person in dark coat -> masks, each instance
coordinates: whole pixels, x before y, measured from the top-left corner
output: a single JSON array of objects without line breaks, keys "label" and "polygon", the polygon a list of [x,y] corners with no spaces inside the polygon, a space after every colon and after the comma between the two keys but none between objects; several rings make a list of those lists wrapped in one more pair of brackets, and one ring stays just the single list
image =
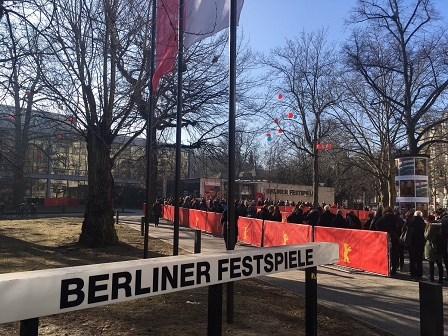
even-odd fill
[{"label": "person in dark coat", "polygon": [[308,225],[315,226],[316,226],[318,222],[320,217],[320,211],[319,213],[318,209],[312,209],[305,217],[305,221],[306,221]]},{"label": "person in dark coat", "polygon": [[330,205],[325,205],[324,208],[325,211],[320,216],[317,224],[318,226],[331,227],[331,223],[334,217],[335,219],[336,215],[331,212],[330,209]]},{"label": "person in dark coat", "polygon": [[155,227],[158,227],[159,225],[159,221],[162,211],[162,207],[158,199],[157,198],[154,204],[153,203],[152,211],[153,211]]},{"label": "person in dark coat", "polygon": [[273,211],[271,213],[271,219],[269,220],[273,221],[282,222],[282,215],[281,213],[278,205],[274,205],[273,207]]},{"label": "person in dark coat", "polygon": [[336,215],[332,220],[331,225],[331,227],[339,228],[343,228],[346,229],[347,227],[347,222],[343,216],[343,213],[341,209],[338,209]]},{"label": "person in dark coat", "polygon": [[256,218],[257,217],[259,219],[266,220],[270,220],[271,216],[271,215],[268,209],[269,206],[266,203],[257,214]]},{"label": "person in dark coat", "polygon": [[247,208],[244,204],[243,202],[238,202],[238,204],[236,210],[239,216],[243,217],[247,217],[248,212]]},{"label": "person in dark coat", "polygon": [[409,253],[410,273],[411,279],[421,280],[423,273],[423,268],[422,264],[423,256],[426,240],[424,236],[426,224],[422,216],[423,216],[421,211],[415,211],[413,218],[405,223],[408,227],[413,229],[411,237],[411,245],[406,247]]},{"label": "person in dark coat", "polygon": [[[228,242],[228,210],[227,206],[224,205],[226,204],[222,204],[224,210],[221,214],[220,222],[221,222],[223,229],[223,235],[227,250],[229,249]],[[238,219],[239,217],[237,212],[235,209],[235,243],[237,242],[238,232]],[[233,246],[232,249],[234,248]]]},{"label": "person in dark coat", "polygon": [[247,213],[247,217],[254,218],[256,218],[257,214],[257,209],[255,203],[255,201],[252,201],[249,206],[248,209]]},{"label": "person in dark coat", "polygon": [[365,231],[366,230],[370,230],[371,225],[374,217],[374,214],[373,213],[369,213],[368,216],[369,219],[366,222],[364,226]]},{"label": "person in dark coat", "polygon": [[362,229],[362,225],[360,220],[355,214],[353,211],[349,211],[351,212],[347,213],[346,218],[348,226],[348,228],[353,229]]},{"label": "person in dark coat", "polygon": [[286,221],[289,223],[302,224],[304,223],[303,206],[298,204],[297,204],[291,214],[287,216]]},{"label": "person in dark coat", "polygon": [[[404,253],[405,247],[399,242],[398,248],[399,266],[398,270],[401,271],[403,270],[404,264]],[[401,216],[401,215],[400,211],[396,210],[394,213],[397,218],[397,224],[399,233],[401,233],[403,229],[404,223],[405,225],[405,221]]]},{"label": "person in dark coat", "polygon": [[375,222],[375,226],[377,231],[381,231],[386,232],[389,234],[391,241],[391,263],[392,265],[391,274],[396,274],[399,264],[399,258],[398,254],[399,248],[399,240],[400,232],[398,229],[398,219],[395,215],[392,207],[389,206],[383,209],[383,216]]},{"label": "person in dark coat", "polygon": [[376,221],[377,221],[382,217],[383,213],[383,208],[381,207],[379,207],[375,213],[375,214],[370,226],[370,230],[376,230],[376,224],[375,226]]},{"label": "person in dark coat", "polygon": [[[440,208],[436,210],[436,214],[438,215],[438,220],[441,224],[440,234],[447,243],[448,239],[448,213],[445,209],[441,208]],[[445,253],[443,255],[443,259],[446,271],[447,271],[447,276],[443,279],[448,281],[448,253],[447,249],[445,249]]]}]

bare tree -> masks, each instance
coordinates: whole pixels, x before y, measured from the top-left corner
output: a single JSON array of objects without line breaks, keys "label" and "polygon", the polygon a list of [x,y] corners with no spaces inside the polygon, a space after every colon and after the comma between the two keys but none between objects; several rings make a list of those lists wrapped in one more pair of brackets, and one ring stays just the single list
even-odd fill
[{"label": "bare tree", "polygon": [[[80,244],[93,247],[116,243],[118,239],[114,228],[113,211],[111,201],[112,189],[114,184],[112,169],[117,158],[135,138],[141,134],[144,128],[139,111],[148,108],[139,98],[148,84],[150,59],[148,57],[150,30],[150,7],[148,2],[111,0],[105,1],[81,1],[61,0],[55,2],[57,6],[56,18],[45,34],[54,56],[46,58],[45,67],[45,80],[48,87],[49,104],[64,106],[64,113],[77,119],[71,126],[86,140],[88,152],[88,184],[89,190],[81,235],[79,240]],[[129,65],[132,69],[127,68],[129,74],[136,80],[132,83],[123,76],[120,69]],[[137,50],[144,50],[138,55]],[[114,152],[110,151],[114,144]]]},{"label": "bare tree", "polygon": [[[331,133],[331,123],[328,117],[328,112],[338,101],[338,95],[336,89],[337,67],[337,58],[333,46],[327,43],[327,34],[325,29],[308,34],[302,32],[299,37],[287,41],[284,48],[276,48],[267,56],[262,57],[261,62],[270,69],[269,80],[272,84],[272,89],[283,94],[284,98],[278,101],[275,110],[282,111],[275,114],[271,112],[267,113],[270,119],[275,121],[286,142],[298,151],[303,151],[313,158],[313,176],[314,206],[318,206],[319,168],[319,144],[325,143]],[[275,109],[271,106],[271,111]]]},{"label": "bare tree", "polygon": [[[349,66],[350,70],[359,73],[367,85],[377,93],[371,103],[386,106],[394,113],[396,119],[402,119],[406,132],[407,153],[414,155],[423,152],[427,146],[438,141],[446,142],[446,139],[436,139],[428,136],[429,131],[447,121],[446,117],[430,120],[424,117],[433,110],[442,112],[446,107],[442,97],[446,97],[448,82],[448,38],[446,26],[438,25],[440,18],[431,0],[417,0],[411,3],[399,0],[359,0],[347,23],[356,24],[360,27],[354,29],[350,38],[343,47],[344,62]],[[380,85],[385,74],[394,80],[394,87]]]},{"label": "bare tree", "polygon": [[0,21],[0,84],[1,100],[13,106],[9,120],[10,127],[6,127],[10,132],[4,131],[5,142],[10,134],[10,147],[8,160],[13,176],[13,204],[16,206],[24,200],[26,179],[25,168],[27,164],[26,160],[32,135],[33,115],[33,108],[42,98],[42,64],[45,51],[42,47],[42,39],[41,33],[49,24],[37,14],[41,6],[47,6],[51,13],[52,4],[44,1],[38,3],[32,2],[10,2],[8,7],[4,1],[0,4],[0,15],[5,16]]}]

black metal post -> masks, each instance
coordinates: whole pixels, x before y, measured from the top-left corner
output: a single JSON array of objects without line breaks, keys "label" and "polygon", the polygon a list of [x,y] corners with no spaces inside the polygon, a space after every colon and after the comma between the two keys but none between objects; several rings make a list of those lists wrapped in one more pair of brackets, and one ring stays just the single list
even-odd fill
[{"label": "black metal post", "polygon": [[222,333],[222,284],[218,284],[209,286],[208,295],[208,313],[207,336],[220,336]]},{"label": "black metal post", "polygon": [[443,301],[442,288],[441,284],[419,281],[420,311],[420,335],[425,336],[440,336],[444,335]]},{"label": "black metal post", "polygon": [[201,230],[196,230],[195,232],[194,249],[194,253],[201,253],[201,234],[202,234]]},{"label": "black metal post", "polygon": [[184,8],[185,4],[184,0],[179,0],[179,18],[178,41],[178,56],[177,73],[178,77],[177,88],[177,108],[176,131],[176,153],[175,176],[175,199],[174,222],[173,251],[173,255],[178,255],[179,243],[180,202],[181,184],[180,182],[181,178],[181,141],[182,119],[182,112],[183,104],[182,89],[183,49],[184,27]]},{"label": "black metal post", "polygon": [[145,216],[142,216],[141,219],[141,236],[144,236],[145,228]]},{"label": "black metal post", "polygon": [[[227,250],[234,250],[236,242],[235,231],[236,233],[235,196],[235,139],[236,117],[236,40],[237,18],[237,0],[231,0],[231,3],[229,19],[229,120],[228,169],[228,192],[227,201],[228,211],[227,216],[228,224],[227,241],[228,239]],[[227,323],[234,323],[234,282],[229,282],[227,285]]]},{"label": "black metal post", "polygon": [[150,80],[150,86],[149,105],[147,119],[147,132],[146,155],[146,206],[145,219],[144,242],[144,254],[143,258],[148,258],[149,232],[150,213],[151,195],[150,191],[151,187],[151,168],[152,160],[151,162],[152,150],[153,121],[154,107],[154,93],[152,83],[155,70],[155,65],[154,61],[155,57],[156,31],[156,6],[157,0],[152,0],[152,15],[151,20],[152,24],[151,31],[151,49]]},{"label": "black metal post", "polygon": [[116,224],[120,223],[119,222],[119,211],[117,208],[116,213]]},{"label": "black metal post", "polygon": [[306,296],[305,299],[305,303],[306,311],[305,309],[306,331],[306,336],[317,336],[317,267],[310,267],[305,269],[305,292]]},{"label": "black metal post", "polygon": [[20,336],[38,336],[38,332],[39,318],[33,318],[29,319],[20,321]]}]

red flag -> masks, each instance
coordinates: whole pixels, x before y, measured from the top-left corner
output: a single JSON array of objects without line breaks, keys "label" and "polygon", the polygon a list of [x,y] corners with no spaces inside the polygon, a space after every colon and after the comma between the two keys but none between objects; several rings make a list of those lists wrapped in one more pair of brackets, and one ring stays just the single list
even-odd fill
[{"label": "red flag", "polygon": [[156,91],[161,77],[172,70],[175,62],[178,49],[177,37],[178,35],[178,0],[158,0],[157,5],[157,23],[156,46],[156,69],[154,74],[152,83],[154,92]]},{"label": "red flag", "polygon": [[[230,0],[185,0],[185,48],[188,49],[191,45],[224,29],[229,27]],[[156,70],[153,79],[153,90],[156,91],[161,77],[172,70],[175,62],[178,50],[178,0],[158,0],[157,9],[157,25],[156,48]],[[244,0],[238,0],[237,9],[237,23],[238,21]]]}]

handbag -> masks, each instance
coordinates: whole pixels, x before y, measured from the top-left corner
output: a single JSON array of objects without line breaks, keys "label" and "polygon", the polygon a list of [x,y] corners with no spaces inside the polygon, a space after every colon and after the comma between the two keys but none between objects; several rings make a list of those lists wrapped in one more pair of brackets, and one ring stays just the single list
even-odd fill
[{"label": "handbag", "polygon": [[399,242],[403,245],[406,246],[410,246],[411,244],[411,239],[414,229],[408,226],[409,225],[404,225],[402,231],[402,232],[399,238]]}]

